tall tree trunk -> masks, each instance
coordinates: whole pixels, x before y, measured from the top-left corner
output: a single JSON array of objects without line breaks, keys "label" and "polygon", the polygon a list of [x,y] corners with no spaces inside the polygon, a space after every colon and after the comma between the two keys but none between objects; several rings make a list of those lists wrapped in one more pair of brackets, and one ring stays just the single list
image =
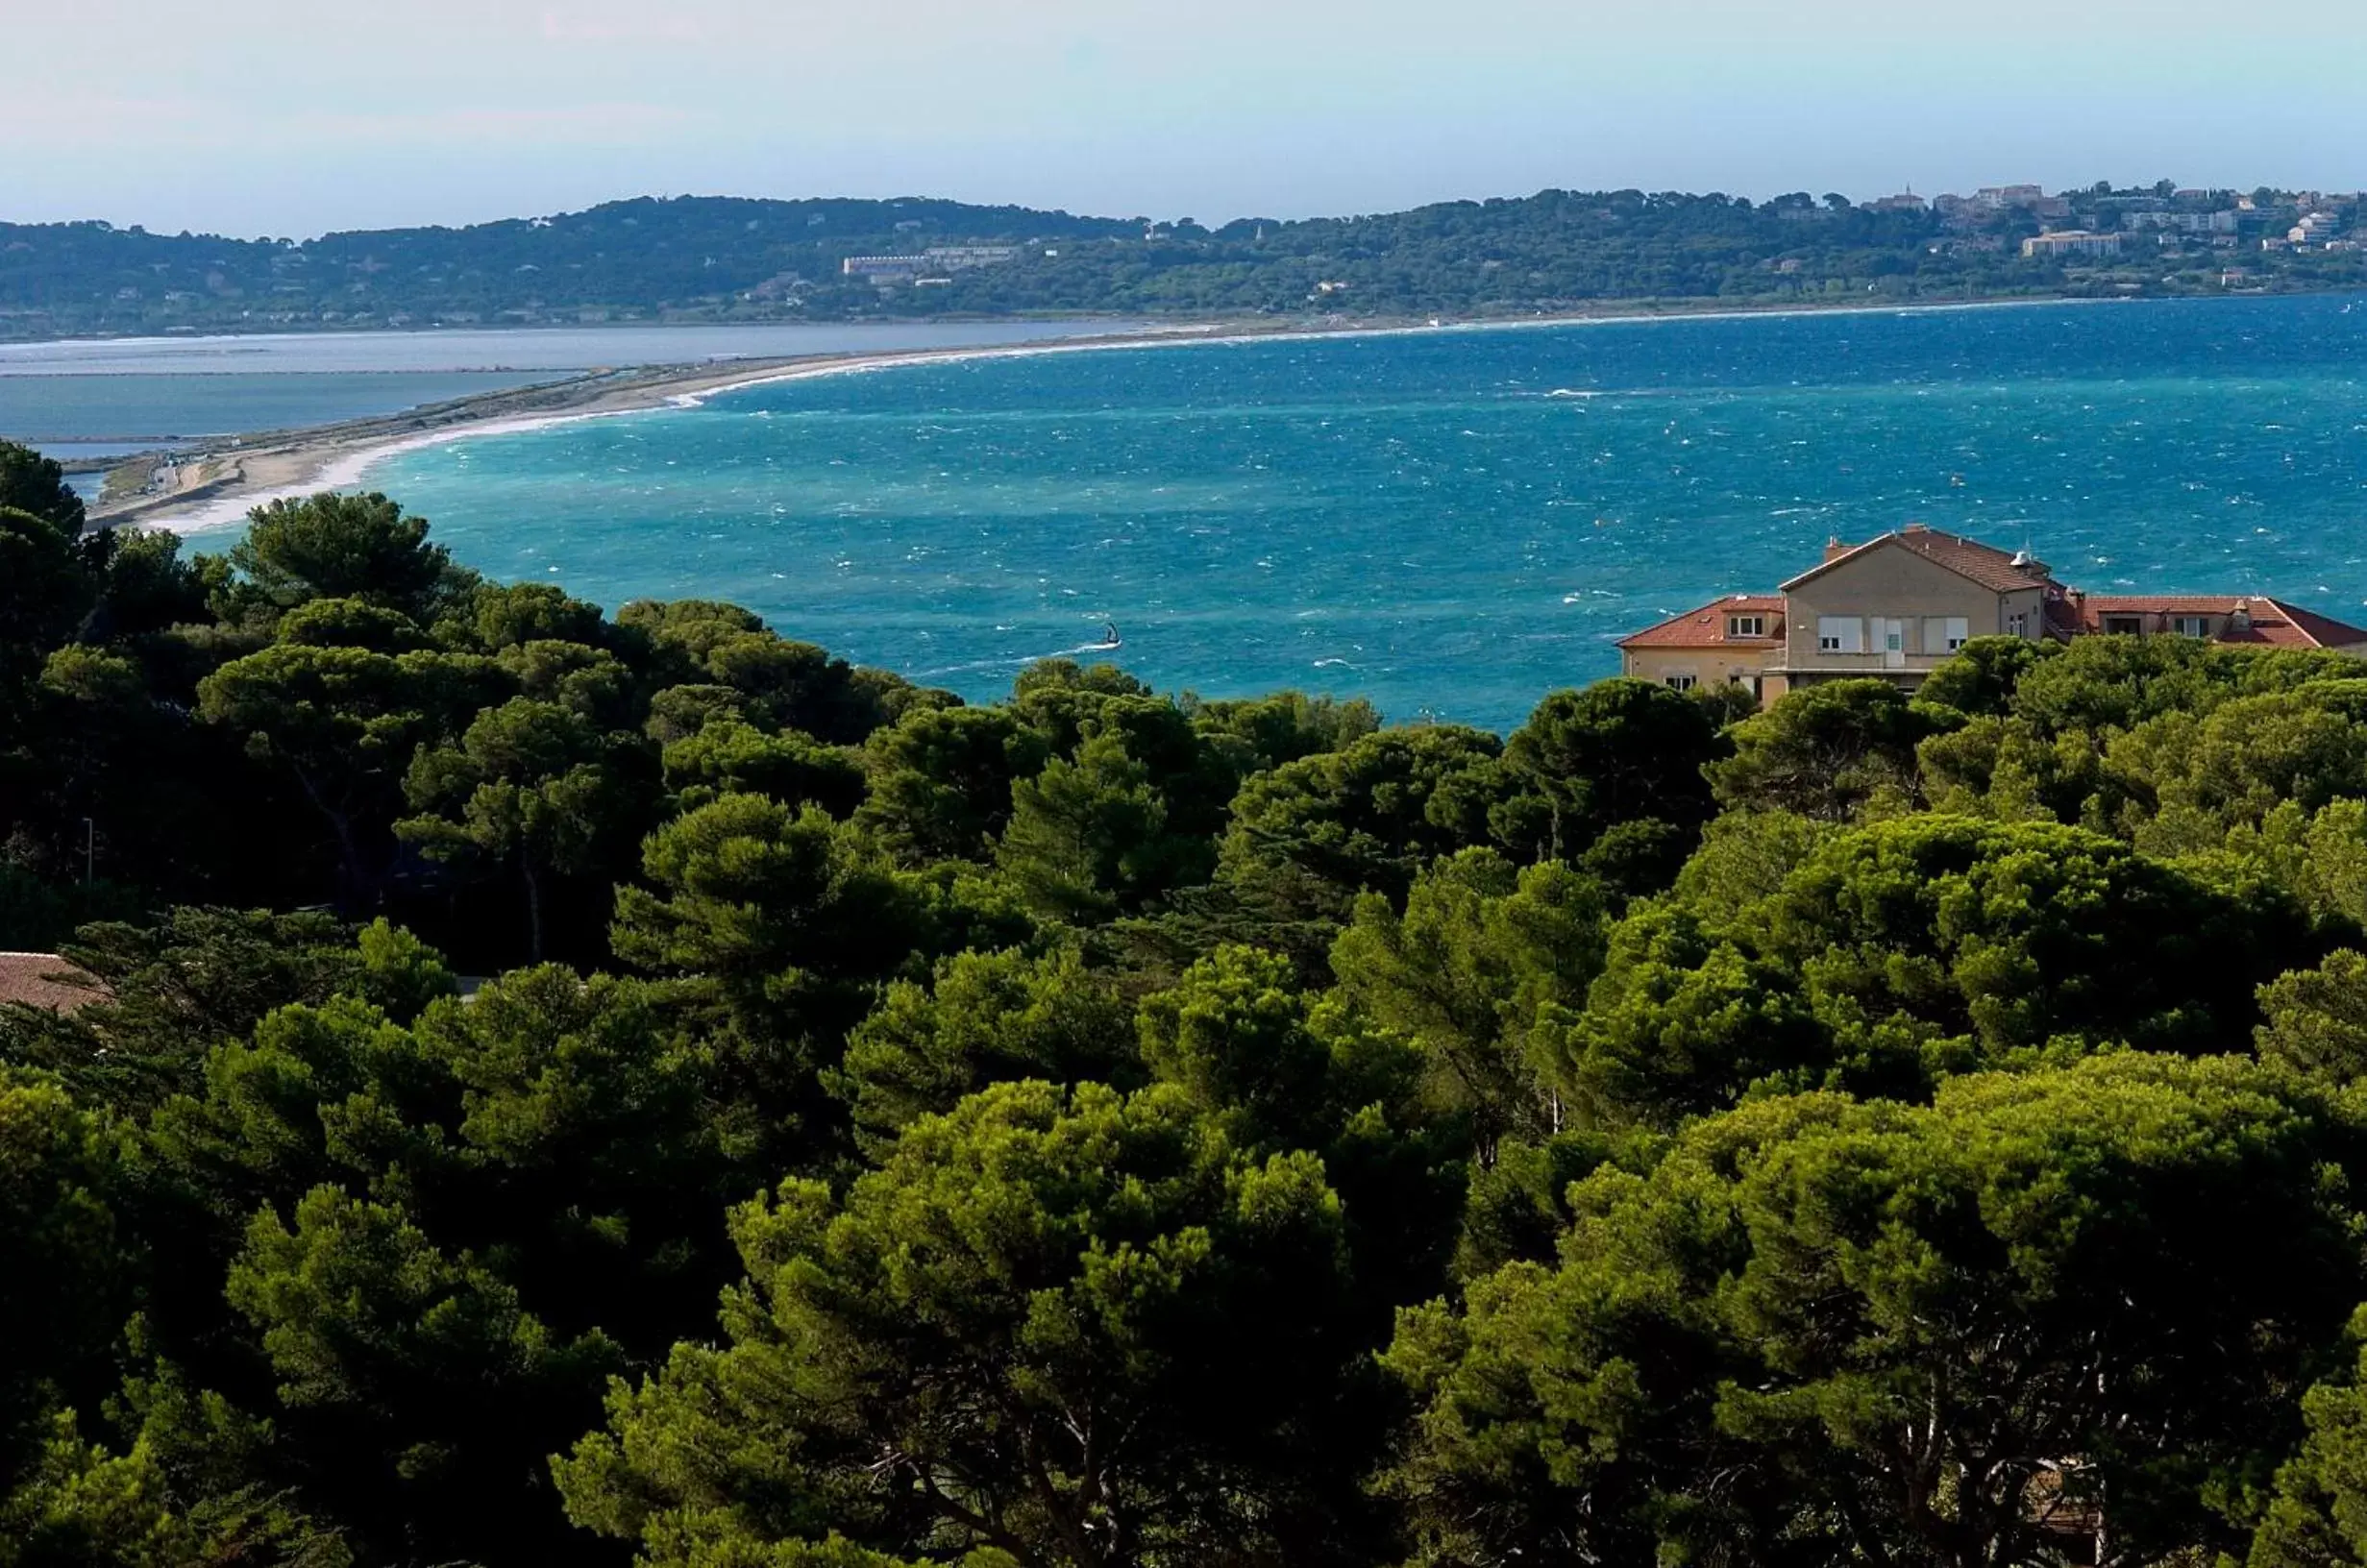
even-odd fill
[{"label": "tall tree trunk", "polygon": [[530,939],[530,962],[538,966],[543,961],[544,943],[544,930],[539,878],[529,851],[522,847],[520,853],[521,867],[526,890]]},{"label": "tall tree trunk", "polygon": [[350,819],[343,813],[323,808],[333,827],[339,850],[341,893],[337,901],[340,915],[348,918],[376,913],[376,881],[367,868]]}]

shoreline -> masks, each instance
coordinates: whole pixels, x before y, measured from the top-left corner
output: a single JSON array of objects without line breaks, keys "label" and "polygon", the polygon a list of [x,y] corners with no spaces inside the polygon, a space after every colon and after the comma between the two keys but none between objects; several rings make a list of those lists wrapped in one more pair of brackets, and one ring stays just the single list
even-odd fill
[{"label": "shoreline", "polygon": [[228,446],[173,451],[171,488],[90,510],[93,527],[155,527],[185,534],[235,527],[256,507],[322,492],[359,488],[371,468],[405,453],[461,440],[529,432],[581,421],[700,406],[716,396],[796,380],[894,370],[918,365],[1127,350],[1560,328],[1864,314],[1897,315],[2127,303],[2108,299],[2034,298],[1894,305],[1858,303],[1758,308],[1613,310],[1518,319],[1337,321],[1325,324],[1218,321],[1012,344],[848,353],[596,372],[366,419],[234,438]]},{"label": "shoreline", "polygon": [[623,372],[593,372],[370,418],[234,437],[226,444],[178,448],[150,456],[179,472],[169,489],[90,508],[89,523],[96,527],[155,527],[187,534],[235,526],[255,507],[330,490],[355,488],[372,466],[407,452],[464,439],[523,432],[579,421],[697,406],[713,395],[783,380],[1000,355],[1029,348],[1123,347],[1210,341],[1221,328],[1202,327],[1157,332],[1059,340],[1054,343],[875,351],[642,367]]}]

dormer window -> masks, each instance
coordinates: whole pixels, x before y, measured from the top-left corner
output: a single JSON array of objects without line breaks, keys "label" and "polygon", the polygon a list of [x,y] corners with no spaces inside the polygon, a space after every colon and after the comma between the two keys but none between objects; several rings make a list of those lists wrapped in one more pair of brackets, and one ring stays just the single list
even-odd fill
[{"label": "dormer window", "polygon": [[2171,625],[2174,633],[2182,636],[2207,639],[2211,635],[2210,620],[2204,616],[2177,616],[2172,618]]},{"label": "dormer window", "polygon": [[1729,639],[1759,639],[1766,636],[1766,618],[1763,615],[1730,615],[1727,620],[1727,635]]}]

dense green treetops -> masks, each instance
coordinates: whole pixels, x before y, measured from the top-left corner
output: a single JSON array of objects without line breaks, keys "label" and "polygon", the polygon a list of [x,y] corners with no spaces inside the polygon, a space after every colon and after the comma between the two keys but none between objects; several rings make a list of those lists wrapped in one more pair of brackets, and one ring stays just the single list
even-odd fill
[{"label": "dense green treetops", "polygon": [[29,514],[47,523],[69,538],[80,533],[84,521],[84,503],[65,482],[63,472],[59,463],[16,443],[0,442],[0,509]]},{"label": "dense green treetops", "polygon": [[1540,1562],[1766,1568],[2367,1563],[2367,665],[2164,639],[1972,644],[1911,698],[1877,681],[1812,688],[1756,714],[1624,679],[1547,696],[1515,734],[1390,724],[1357,701],[1170,698],[1109,667],[1042,664],[985,707],[843,663],[724,603],[637,601],[610,615],[546,586],[486,583],[387,499],[277,504],[225,555],[0,511],[0,948],[63,952],[93,988],[73,1013],[0,1009],[0,1565],[659,1568],[1512,1568]]}]

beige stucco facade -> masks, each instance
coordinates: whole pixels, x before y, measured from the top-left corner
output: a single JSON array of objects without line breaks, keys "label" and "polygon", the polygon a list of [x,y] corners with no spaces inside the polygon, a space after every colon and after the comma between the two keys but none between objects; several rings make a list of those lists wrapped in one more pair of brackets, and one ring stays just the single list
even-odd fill
[{"label": "beige stucco facade", "polygon": [[1787,586],[1787,637],[1780,667],[1794,684],[1820,679],[1895,676],[1915,681],[1952,655],[1951,641],[1964,636],[2017,635],[2034,640],[2044,634],[2046,579],[2035,576],[2026,588],[2000,590],[1981,584],[1906,547],[1862,550],[1826,570]]},{"label": "beige stucco facade", "polygon": [[1715,648],[1641,648],[1623,649],[1623,674],[1683,689],[1690,686],[1709,687],[1736,682],[1750,687],[1764,700],[1771,700],[1785,690],[1781,675],[1768,676],[1768,666],[1782,663],[1782,645],[1731,645]]}]

